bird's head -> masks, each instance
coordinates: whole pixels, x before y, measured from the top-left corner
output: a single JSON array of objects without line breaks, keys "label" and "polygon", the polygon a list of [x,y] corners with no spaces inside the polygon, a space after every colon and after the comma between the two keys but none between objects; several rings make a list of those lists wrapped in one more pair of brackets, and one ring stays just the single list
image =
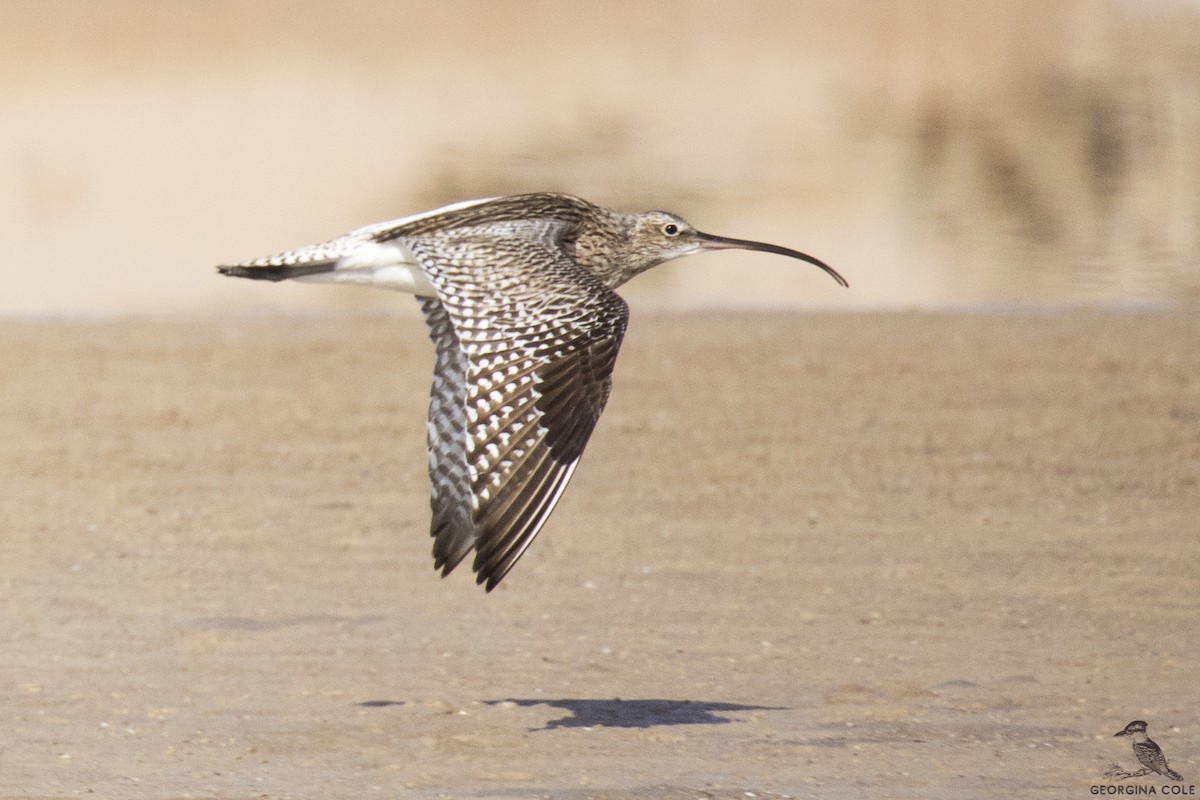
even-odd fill
[{"label": "bird's head", "polygon": [[1145,733],[1148,726],[1146,722],[1141,720],[1136,720],[1131,722],[1121,731],[1115,734],[1114,737],[1127,736],[1139,733]]},{"label": "bird's head", "polygon": [[723,237],[701,232],[679,216],[666,211],[651,211],[627,217],[623,238],[623,251],[612,263],[609,284],[614,287],[659,264],[678,258],[709,250],[735,249],[750,250],[772,253],[798,259],[816,266],[828,273],[842,286],[848,285],[844,278],[829,266],[817,259],[795,250],[771,244]]}]

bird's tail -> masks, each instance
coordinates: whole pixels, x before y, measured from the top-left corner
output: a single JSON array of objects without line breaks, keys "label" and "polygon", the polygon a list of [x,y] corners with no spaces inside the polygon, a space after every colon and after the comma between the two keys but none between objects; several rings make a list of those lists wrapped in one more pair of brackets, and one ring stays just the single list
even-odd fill
[{"label": "bird's tail", "polygon": [[1181,774],[1175,771],[1168,766],[1165,767],[1164,776],[1174,781],[1181,781],[1183,778]]},{"label": "bird's tail", "polygon": [[243,265],[221,266],[217,268],[219,273],[226,276],[273,281],[278,281],[334,271],[336,265],[334,261],[286,265]]}]

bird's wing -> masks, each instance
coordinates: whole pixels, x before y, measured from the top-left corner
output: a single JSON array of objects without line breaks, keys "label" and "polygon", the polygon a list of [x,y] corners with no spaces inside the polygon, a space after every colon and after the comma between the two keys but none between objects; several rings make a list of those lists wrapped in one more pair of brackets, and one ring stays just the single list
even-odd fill
[{"label": "bird's wing", "polygon": [[1135,755],[1143,766],[1147,767],[1159,774],[1166,774],[1170,769],[1160,747],[1153,740],[1140,743],[1135,743],[1133,747]]},{"label": "bird's wing", "polygon": [[432,382],[427,434],[432,513],[431,534],[434,538],[435,568],[443,569],[443,576],[453,570],[475,545],[471,485],[466,456],[466,417],[464,401],[467,363],[449,317],[440,301],[434,297],[418,297],[435,349],[435,365]]},{"label": "bird's wing", "polygon": [[[515,564],[546,521],[571,476],[609,395],[613,367],[629,314],[624,301],[566,255],[561,244],[563,224],[536,219],[499,224],[407,239],[407,244],[432,282],[463,359],[465,380],[454,411],[443,410],[448,401],[435,398],[431,406],[431,434],[447,439],[437,443],[445,452],[461,446],[462,461],[444,462],[467,466],[476,555],[473,567],[490,592]],[[464,555],[465,526],[458,522],[441,526],[435,515],[433,534],[449,543],[445,564],[452,567],[450,557]],[[439,476],[445,480],[442,457],[430,457],[436,508]],[[427,313],[432,335],[449,346],[449,331],[434,331],[438,318]],[[442,491],[443,498],[461,497],[462,483],[457,490]],[[461,520],[461,509],[442,518]]]}]

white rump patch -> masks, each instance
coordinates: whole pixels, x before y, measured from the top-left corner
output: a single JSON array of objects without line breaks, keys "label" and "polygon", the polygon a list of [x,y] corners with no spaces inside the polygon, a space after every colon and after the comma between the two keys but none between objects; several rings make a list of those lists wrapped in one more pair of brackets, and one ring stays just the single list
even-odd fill
[{"label": "white rump patch", "polygon": [[365,242],[339,259],[334,271],[299,277],[298,281],[314,283],[333,283],[368,286],[426,296],[433,296],[437,293],[413,255],[404,248],[394,243],[379,244],[372,242]]}]

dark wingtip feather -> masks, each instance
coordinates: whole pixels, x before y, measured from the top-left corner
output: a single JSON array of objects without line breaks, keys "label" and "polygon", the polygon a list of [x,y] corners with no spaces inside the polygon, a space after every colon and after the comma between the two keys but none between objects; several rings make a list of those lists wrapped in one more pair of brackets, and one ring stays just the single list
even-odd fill
[{"label": "dark wingtip feather", "polygon": [[435,561],[434,568],[441,571],[441,577],[446,577],[458,566],[469,552],[472,548],[468,547],[459,552],[446,556],[435,556]]},{"label": "dark wingtip feather", "polygon": [[485,593],[490,593],[498,586],[509,570],[496,570],[494,566],[481,570],[476,573],[476,585],[484,585]]},{"label": "dark wingtip feather", "polygon": [[431,529],[431,534],[434,538],[433,554],[435,570],[440,570],[443,578],[450,574],[472,550],[474,546],[473,536],[469,532],[465,535],[453,536],[453,532],[446,520],[439,518],[435,509],[435,519]]}]

